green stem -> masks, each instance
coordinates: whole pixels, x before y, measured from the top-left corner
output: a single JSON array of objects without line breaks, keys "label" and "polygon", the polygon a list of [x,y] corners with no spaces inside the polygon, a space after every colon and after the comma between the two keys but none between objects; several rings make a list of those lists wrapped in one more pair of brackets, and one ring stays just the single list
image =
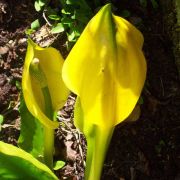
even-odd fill
[{"label": "green stem", "polygon": [[[44,126],[44,160],[46,165],[51,169],[53,169],[53,161],[54,145],[54,129],[49,128]],[[45,112],[46,116],[50,119],[54,119],[52,104],[49,90],[47,86],[43,88],[42,89],[42,90],[45,102]]]},{"label": "green stem", "polygon": [[53,161],[54,145],[54,129],[49,129],[51,128],[44,127],[44,161],[47,166],[52,170],[53,170]]},{"label": "green stem", "polygon": [[[47,81],[45,73],[43,71],[40,66],[40,61],[38,58],[34,58],[31,63],[30,68],[30,73],[35,79],[40,86],[44,99],[45,108],[44,110],[45,114],[49,119],[54,120],[55,120],[54,115],[54,113],[52,105],[51,96],[49,90]],[[54,143],[54,129],[49,128],[45,126],[44,127],[44,160],[46,165],[51,169],[53,169],[53,161]]]},{"label": "green stem", "polygon": [[88,144],[87,151],[87,158],[86,162],[85,179],[87,180],[100,180],[104,162],[106,155],[107,150],[113,133],[114,128],[108,128],[110,129],[104,128],[106,129],[96,126],[94,126],[93,133],[91,133],[91,135],[87,137],[87,146]]},{"label": "green stem", "polygon": [[85,179],[88,180],[90,175],[91,170],[92,172],[93,164],[92,166],[93,162],[93,157],[95,149],[94,150],[95,146],[96,130],[96,126],[93,126],[93,130],[92,130],[91,134],[88,134],[90,135],[86,137],[87,139],[87,149],[86,162],[85,175]]}]

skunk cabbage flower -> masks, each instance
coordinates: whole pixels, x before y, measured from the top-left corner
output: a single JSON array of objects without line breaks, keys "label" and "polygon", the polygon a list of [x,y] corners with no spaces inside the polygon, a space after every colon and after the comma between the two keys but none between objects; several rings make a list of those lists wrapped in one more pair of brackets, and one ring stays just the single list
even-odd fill
[{"label": "skunk cabbage flower", "polygon": [[63,66],[62,75],[63,75],[63,79],[68,88],[78,96],[75,108],[75,124],[85,135],[87,139],[87,159],[85,176],[86,180],[99,180],[105,155],[107,149],[115,126],[127,118],[133,110],[140,96],[144,83],[146,75],[146,62],[142,50],[143,40],[143,36],[136,28],[123,18],[116,16],[111,13],[111,5],[107,4],[90,20],[79,39],[68,56]]},{"label": "skunk cabbage flower", "polygon": [[101,9],[91,20],[86,27],[78,41],[68,56],[63,67],[63,78],[68,88],[80,97],[81,103],[86,121],[97,125],[114,126],[127,118],[134,108],[139,98],[145,80],[146,70],[146,62],[142,52],[143,38],[142,34],[137,29],[124,19],[116,16],[112,15],[109,4]]},{"label": "skunk cabbage flower", "polygon": [[57,128],[59,123],[53,120],[53,113],[55,112],[64,105],[67,98],[69,92],[64,84],[62,80],[61,73],[62,66],[64,62],[63,58],[57,50],[51,47],[47,48],[42,48],[40,47],[29,39],[28,42],[28,47],[25,62],[22,78],[22,85],[23,93],[27,108],[33,115],[35,117],[46,127],[53,129]]}]

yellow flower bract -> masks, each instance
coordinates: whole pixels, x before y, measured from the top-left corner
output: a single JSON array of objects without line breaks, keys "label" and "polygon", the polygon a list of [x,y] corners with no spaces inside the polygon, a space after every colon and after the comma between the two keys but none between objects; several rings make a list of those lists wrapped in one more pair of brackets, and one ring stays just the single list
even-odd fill
[{"label": "yellow flower bract", "polygon": [[108,4],[103,7],[91,20],[88,24],[77,42],[71,51],[64,64],[62,73],[64,81],[69,89],[79,96],[84,116],[84,124],[95,124],[103,127],[113,127],[127,118],[133,110],[140,96],[141,91],[143,87],[146,75],[146,62],[142,51],[143,37],[139,30],[138,30],[131,24],[123,18],[116,16],[111,13],[110,5]]},{"label": "yellow flower bract", "polygon": [[55,49],[51,47],[47,48],[42,48],[40,47],[29,39],[28,42],[28,47],[25,62],[22,79],[22,86],[24,98],[28,109],[43,125],[52,128],[57,128],[59,123],[54,121],[53,121],[46,116],[45,108],[44,99],[42,91],[41,83],[37,81],[37,80],[30,72],[30,66],[34,58],[37,58],[39,61],[39,65],[41,68],[44,74],[47,81],[47,86],[49,90],[52,104],[53,111],[56,111],[64,105],[66,101],[69,92],[63,82],[62,79],[61,71],[64,61],[62,57],[59,52]]}]

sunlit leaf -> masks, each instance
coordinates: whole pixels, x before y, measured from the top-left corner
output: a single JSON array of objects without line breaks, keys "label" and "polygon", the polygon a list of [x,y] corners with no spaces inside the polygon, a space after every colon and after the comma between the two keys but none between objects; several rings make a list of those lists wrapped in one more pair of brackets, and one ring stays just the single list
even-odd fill
[{"label": "sunlit leaf", "polygon": [[58,180],[58,179],[52,171],[46,166],[37,160],[31,155],[24,151],[12,145],[0,141],[0,175],[1,179],[5,180],[14,179],[20,180],[21,179],[27,179],[46,180]]},{"label": "sunlit leaf", "polygon": [[0,132],[1,130],[1,126],[4,120],[4,116],[0,114]]},{"label": "sunlit leaf", "polygon": [[51,31],[53,34],[63,32],[65,29],[62,23],[59,23],[51,29]]},{"label": "sunlit leaf", "polygon": [[42,124],[29,112],[24,101],[23,97],[21,95],[21,101],[19,111],[20,111],[21,121],[21,126],[20,135],[18,141],[18,146],[27,152],[31,154],[36,158],[41,159],[44,154],[43,155],[44,147],[44,133]]},{"label": "sunlit leaf", "polygon": [[31,28],[32,30],[36,30],[40,27],[40,23],[38,19],[37,19],[31,23]]},{"label": "sunlit leaf", "polygon": [[52,14],[48,16],[50,19],[55,20],[56,20],[56,21],[61,19],[61,17],[55,14]]},{"label": "sunlit leaf", "polygon": [[65,166],[65,162],[63,161],[56,161],[54,164],[54,165],[53,169],[56,170],[58,170]]}]

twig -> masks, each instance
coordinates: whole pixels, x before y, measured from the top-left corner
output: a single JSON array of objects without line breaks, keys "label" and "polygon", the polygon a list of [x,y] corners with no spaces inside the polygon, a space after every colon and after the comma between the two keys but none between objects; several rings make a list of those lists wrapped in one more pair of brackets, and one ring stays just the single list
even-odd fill
[{"label": "twig", "polygon": [[46,17],[45,13],[45,9],[43,12],[43,17],[49,26],[53,26],[52,25],[48,20]]}]

